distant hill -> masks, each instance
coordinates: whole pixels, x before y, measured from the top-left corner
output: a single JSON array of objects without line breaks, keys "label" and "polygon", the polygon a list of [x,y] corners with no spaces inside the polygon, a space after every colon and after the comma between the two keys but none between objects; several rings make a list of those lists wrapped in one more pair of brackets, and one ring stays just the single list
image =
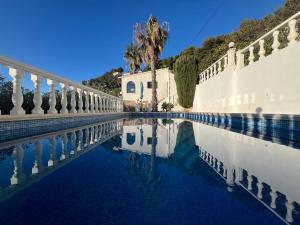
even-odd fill
[{"label": "distant hill", "polygon": [[87,80],[82,81],[82,84],[86,85],[91,87],[102,91],[106,93],[111,94],[115,96],[119,96],[120,95],[121,87],[121,83],[119,77],[122,73],[123,72],[123,68],[121,67],[119,67],[106,72],[98,77]]}]

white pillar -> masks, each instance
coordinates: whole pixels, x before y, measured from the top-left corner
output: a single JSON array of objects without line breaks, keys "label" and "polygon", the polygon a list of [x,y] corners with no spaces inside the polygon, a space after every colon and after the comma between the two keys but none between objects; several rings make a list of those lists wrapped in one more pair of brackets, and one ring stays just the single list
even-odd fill
[{"label": "white pillar", "polygon": [[76,99],[75,97],[76,87],[72,86],[70,87],[71,91],[71,103],[70,101],[71,105],[71,109],[70,113],[77,113],[76,108]]},{"label": "white pillar", "polygon": [[57,112],[56,107],[55,109],[56,103],[55,82],[54,80],[47,79],[47,83],[50,87],[49,99],[49,103],[50,107],[48,112],[50,113],[48,114],[56,114]]},{"label": "white pillar", "polygon": [[62,136],[62,154],[61,152],[60,160],[63,160],[67,158],[68,156],[68,151],[67,147],[68,148],[67,146],[68,142],[68,138],[67,133],[64,133]]},{"label": "white pillar", "polygon": [[41,172],[42,170],[42,152],[43,148],[42,148],[43,146],[41,142],[41,140],[36,140],[35,143],[35,160],[34,167],[32,169],[32,174],[36,174]]},{"label": "white pillar", "polygon": [[265,53],[266,53],[264,45],[265,43],[265,42],[263,39],[259,41],[259,47],[260,45],[259,50],[259,54],[260,58],[261,58],[265,57]]},{"label": "white pillar", "polygon": [[272,46],[273,52],[271,53],[277,52],[280,45],[279,38],[279,31],[277,30],[273,32],[273,42]]},{"label": "white pillar", "polygon": [[285,205],[287,209],[286,213],[286,217],[285,217],[288,222],[291,223],[294,221],[293,218],[293,211],[295,207],[294,208],[294,204],[292,200],[287,197],[287,203],[286,201]]},{"label": "white pillar", "polygon": [[62,104],[61,112],[59,113],[63,114],[67,114],[68,113],[67,106],[67,98],[66,94],[67,90],[67,85],[63,83],[60,83],[61,89],[61,106]]},{"label": "white pillar", "polygon": [[102,101],[102,97],[100,94],[99,99],[99,111],[100,113],[103,112],[102,105],[103,107]]},{"label": "white pillar", "polygon": [[78,132],[78,144],[77,151],[79,151],[83,150],[83,132],[81,128]]},{"label": "white pillar", "polygon": [[90,92],[91,100],[91,108],[90,112],[92,113],[96,112],[94,110],[94,93],[92,92]]},{"label": "white pillar", "polygon": [[35,106],[33,110],[32,109],[32,114],[43,114],[43,111],[41,107],[42,103],[41,88],[41,77],[37,75],[31,74],[31,80],[33,81],[34,87],[34,93],[33,102]]},{"label": "white pillar", "polygon": [[48,167],[53,166],[55,163],[56,165],[56,141],[55,136],[51,136],[49,139],[50,145],[50,157],[48,161]]},{"label": "white pillar", "polygon": [[23,149],[21,144],[17,144],[19,145],[16,145],[13,151],[14,166],[14,170],[13,175],[10,179],[11,186],[19,183],[23,181],[24,179],[23,166],[22,168],[24,153],[24,149]]},{"label": "white pillar", "polygon": [[99,113],[99,96],[96,94],[94,95],[95,99],[95,113]]},{"label": "white pillar", "polygon": [[78,93],[78,113],[83,113],[83,105],[82,94],[82,90],[81,89],[77,89]]},{"label": "white pillar", "polygon": [[85,96],[85,113],[89,113],[90,112],[89,107],[89,92],[85,91],[84,90]]},{"label": "white pillar", "polygon": [[297,42],[296,40],[297,40],[298,35],[296,27],[297,23],[297,21],[298,20],[294,19],[290,21],[289,20],[288,26],[289,24],[289,34],[287,38],[288,38],[289,44],[293,44]]},{"label": "white pillar", "polygon": [[23,100],[23,95],[21,86],[21,82],[23,77],[24,72],[18,69],[10,68],[9,69],[9,75],[12,77],[13,81],[12,80],[13,86],[12,101],[14,105],[13,109],[11,111],[11,115],[24,115],[25,113],[24,109],[22,108]]}]

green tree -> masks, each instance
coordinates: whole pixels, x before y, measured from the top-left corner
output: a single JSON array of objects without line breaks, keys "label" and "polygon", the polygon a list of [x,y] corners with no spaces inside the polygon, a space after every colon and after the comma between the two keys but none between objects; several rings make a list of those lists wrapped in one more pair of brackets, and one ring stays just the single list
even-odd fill
[{"label": "green tree", "polygon": [[123,68],[121,67],[117,68],[115,68],[111,70],[106,72],[102,75],[98,77],[88,80],[82,81],[83,84],[104,92],[118,97],[120,94],[121,89],[121,85],[119,77],[123,71]]},{"label": "green tree", "polygon": [[159,24],[157,18],[150,16],[145,25],[140,24],[136,24],[135,29],[135,37],[140,49],[141,49],[144,62],[149,66],[150,64],[152,79],[152,111],[158,111],[158,107],[156,77],[156,73],[157,65],[159,57],[163,50],[166,44],[168,37],[168,24],[166,23]]},{"label": "green tree", "polygon": [[177,89],[178,97],[178,101],[180,105],[186,108],[192,107],[193,103],[194,96],[196,84],[197,83],[198,71],[197,60],[195,56],[186,55],[182,55],[176,60],[174,73],[175,71],[175,78]]},{"label": "green tree", "polygon": [[135,43],[131,43],[126,49],[125,54],[124,52],[124,57],[127,62],[127,65],[131,74],[136,73],[141,70],[141,66],[143,62],[141,50]]}]

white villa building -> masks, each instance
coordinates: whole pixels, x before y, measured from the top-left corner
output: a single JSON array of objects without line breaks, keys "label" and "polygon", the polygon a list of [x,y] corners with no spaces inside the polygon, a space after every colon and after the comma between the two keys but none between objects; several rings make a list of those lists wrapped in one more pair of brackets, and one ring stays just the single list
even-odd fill
[{"label": "white villa building", "polygon": [[[151,107],[152,91],[152,87],[151,70],[146,72],[140,72],[135,74],[131,74],[127,73],[122,75],[122,92],[124,107],[124,111],[139,111],[141,110],[146,111],[150,111]],[[180,107],[177,103],[177,94],[176,85],[173,73],[167,68],[166,68],[156,70],[157,80],[157,96],[159,105],[158,106],[158,110],[161,111],[161,106],[163,102],[171,103],[174,104],[174,110],[176,110]]]}]

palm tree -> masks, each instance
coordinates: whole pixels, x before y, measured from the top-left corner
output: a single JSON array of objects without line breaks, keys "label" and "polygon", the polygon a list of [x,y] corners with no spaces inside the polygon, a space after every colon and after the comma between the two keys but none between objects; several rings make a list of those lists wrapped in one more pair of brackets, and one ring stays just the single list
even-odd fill
[{"label": "palm tree", "polygon": [[139,45],[140,50],[141,50],[144,62],[149,66],[150,64],[152,79],[152,111],[158,111],[157,88],[156,77],[156,67],[159,57],[163,50],[165,46],[166,42],[168,38],[168,23],[165,22],[160,25],[155,17],[151,15],[146,23],[146,25],[136,24],[135,29],[135,35],[136,41]]},{"label": "palm tree", "polygon": [[130,74],[138,72],[141,69],[142,59],[141,53],[139,47],[134,43],[132,43],[132,44],[128,46],[124,54],[124,57],[127,62],[128,67],[129,67]]}]

